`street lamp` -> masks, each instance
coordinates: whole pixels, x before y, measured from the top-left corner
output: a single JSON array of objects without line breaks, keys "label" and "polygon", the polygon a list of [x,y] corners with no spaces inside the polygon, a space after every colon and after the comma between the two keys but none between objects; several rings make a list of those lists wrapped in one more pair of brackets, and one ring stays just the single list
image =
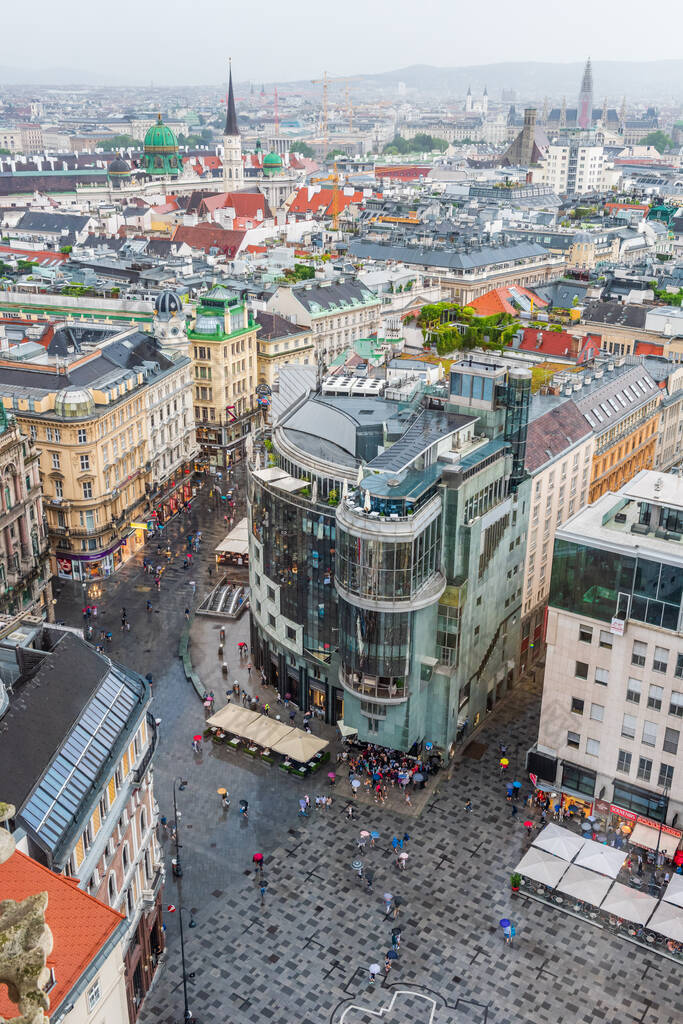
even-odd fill
[{"label": "street lamp", "polygon": [[[186,968],[184,940],[183,921],[183,912],[186,908],[179,904],[178,908],[181,951],[182,977],[184,1004],[184,1021],[188,1021],[192,1019],[192,1015],[189,1009],[188,1003],[187,980],[194,977],[194,973],[188,974]],[[196,927],[196,922],[193,917],[192,911],[190,909],[190,921],[187,927],[192,928]],[[176,909],[172,904],[168,908],[170,913],[174,912]]]},{"label": "street lamp", "polygon": [[187,781],[180,777],[176,777],[173,782],[173,796],[174,818],[175,841],[176,855],[174,861],[172,862],[173,874],[176,877],[182,877],[182,870],[179,851],[181,846],[178,836],[178,815],[176,793],[176,784],[181,792],[187,785]]},{"label": "street lamp", "polygon": [[658,804],[661,809],[662,807],[663,815],[663,820],[659,822],[658,838],[655,853],[655,871],[657,866],[657,859],[660,847],[662,829],[662,825],[665,824],[665,814],[667,803],[667,795],[671,786],[667,782],[663,787],[663,792],[659,797]]}]

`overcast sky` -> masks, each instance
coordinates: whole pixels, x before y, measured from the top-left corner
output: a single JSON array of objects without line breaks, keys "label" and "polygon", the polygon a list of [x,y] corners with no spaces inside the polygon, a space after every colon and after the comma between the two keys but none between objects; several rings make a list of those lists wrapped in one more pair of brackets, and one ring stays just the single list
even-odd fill
[{"label": "overcast sky", "polygon": [[5,44],[0,51],[0,66],[29,69],[72,68],[77,82],[81,71],[105,75],[111,81],[149,84],[211,84],[221,82],[229,54],[238,80],[270,81],[317,77],[326,69],[332,76],[393,70],[412,64],[459,66],[508,61],[583,61],[588,54],[595,60],[656,60],[682,57],[683,3],[679,0],[661,0],[650,9],[639,0],[594,0],[573,4],[563,0],[487,0],[477,3],[449,0],[310,0],[120,0],[98,5],[89,0],[26,0],[22,3],[0,0],[0,32]]}]

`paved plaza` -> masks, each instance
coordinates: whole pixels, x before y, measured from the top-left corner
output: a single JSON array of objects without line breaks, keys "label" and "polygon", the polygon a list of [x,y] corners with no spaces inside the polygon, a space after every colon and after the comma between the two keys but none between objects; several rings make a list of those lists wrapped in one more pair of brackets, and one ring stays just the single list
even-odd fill
[{"label": "paved plaza", "polygon": [[[181,552],[183,535],[199,525],[204,535],[203,549],[189,574],[176,553],[158,596],[136,560],[102,586],[100,621],[114,632],[111,655],[154,677],[154,710],[161,723],[154,782],[161,813],[172,817],[172,779],[185,778],[188,786],[178,793],[183,879],[170,878],[171,840],[162,838],[168,866],[164,903],[184,907],[189,1006],[198,1024],[492,1024],[593,1024],[679,1024],[683,1019],[680,968],[585,922],[509,892],[509,873],[529,844],[520,813],[514,821],[497,768],[499,740],[506,742],[513,771],[522,772],[525,751],[535,736],[540,696],[539,684],[527,679],[491,717],[477,737],[479,759],[466,757],[434,781],[419,817],[358,800],[353,822],[345,814],[351,790],[342,779],[331,789],[325,776],[303,782],[209,742],[197,756],[191,750],[191,737],[204,726],[204,711],[183,672],[176,648],[195,578],[198,600],[207,592],[214,545],[227,531],[221,515],[208,511],[208,485],[200,495],[191,516],[168,527],[174,552]],[[183,1021],[183,998],[177,913],[166,915],[168,954],[140,1015],[141,1024]],[[193,656],[205,683],[222,705],[226,688],[216,655],[218,624],[208,620],[193,635]],[[246,666],[236,655],[236,641],[249,638],[245,616],[228,630],[229,682],[248,684]],[[78,625],[83,598],[80,587],[68,583],[60,594],[57,617]],[[307,791],[312,799],[322,791],[334,798],[331,809],[298,815],[298,798]],[[252,867],[253,852],[264,852],[267,888],[263,905]],[[402,927],[399,956],[385,976],[385,957],[395,925]],[[407,870],[397,869],[390,839],[406,833]],[[512,947],[504,946],[498,920],[506,915],[515,922],[517,934]],[[361,829],[380,831],[379,841],[359,854],[357,840]],[[374,875],[371,892],[351,866],[358,857]],[[383,893],[401,897],[398,918],[385,915]],[[125,605],[132,623],[131,633],[119,632],[120,607]],[[233,806],[225,812],[215,791],[220,785],[228,788]],[[249,800],[249,820],[238,819],[238,800]],[[374,987],[369,984],[369,965],[382,967]],[[330,738],[332,731],[314,722],[313,730]],[[153,600],[154,612],[145,613],[146,598]],[[469,796],[473,812],[463,810]],[[189,930],[190,912],[197,926]]]}]

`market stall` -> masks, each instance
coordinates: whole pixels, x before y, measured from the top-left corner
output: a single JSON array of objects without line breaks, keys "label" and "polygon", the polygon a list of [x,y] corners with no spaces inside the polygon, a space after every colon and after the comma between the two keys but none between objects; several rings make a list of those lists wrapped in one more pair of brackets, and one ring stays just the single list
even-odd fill
[{"label": "market stall", "polygon": [[240,566],[248,564],[248,524],[247,519],[243,518],[234,527],[223,540],[215,547],[216,561],[217,566],[230,565],[236,565]]}]

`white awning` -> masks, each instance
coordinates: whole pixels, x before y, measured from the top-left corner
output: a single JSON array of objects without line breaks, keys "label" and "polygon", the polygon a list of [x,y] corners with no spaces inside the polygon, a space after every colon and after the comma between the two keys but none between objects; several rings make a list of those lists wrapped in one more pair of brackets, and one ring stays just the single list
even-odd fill
[{"label": "white awning", "polygon": [[578,854],[574,863],[579,866],[585,867],[612,878],[616,878],[625,860],[624,852],[585,838],[583,847]]},{"label": "white awning", "polygon": [[273,486],[279,489],[292,493],[297,491],[302,490],[310,485],[308,481],[290,476],[286,476],[273,481]]},{"label": "white awning", "polygon": [[288,476],[289,474],[285,471],[275,466],[257,469],[252,472],[253,477],[264,482],[273,482],[281,478]]},{"label": "white awning", "polygon": [[660,903],[648,923],[648,928],[658,933],[676,941],[683,942],[683,909],[667,903]]},{"label": "white awning", "polygon": [[533,843],[534,846],[567,860],[571,861],[582,848],[585,842],[584,838],[567,829],[550,822],[537,836]]},{"label": "white awning", "polygon": [[536,881],[554,888],[568,867],[568,862],[539,849],[531,847],[514,870],[519,873]]},{"label": "white awning", "polygon": [[683,907],[683,875],[673,874],[663,895],[662,900],[668,903]]},{"label": "white awning", "polygon": [[651,850],[656,850],[659,841],[659,850],[663,852],[670,859],[678,848],[680,841],[679,837],[671,835],[666,832],[662,832],[660,837],[660,830],[637,822],[629,839],[629,843]]},{"label": "white awning", "polygon": [[584,868],[571,864],[565,874],[556,886],[558,891],[567,895],[583,901],[598,907],[612,884],[611,879]]},{"label": "white awning", "polygon": [[640,892],[620,883],[615,882],[600,906],[603,911],[636,924],[644,924],[652,914],[658,902],[655,898],[644,893]]},{"label": "white awning", "polygon": [[348,737],[353,736],[358,734],[358,729],[349,726],[345,724],[343,720],[338,720],[336,724],[342,737]]},{"label": "white awning", "polygon": [[243,555],[248,553],[248,523],[246,518],[242,518],[223,540],[218,545],[215,549],[215,553],[231,553]]}]

